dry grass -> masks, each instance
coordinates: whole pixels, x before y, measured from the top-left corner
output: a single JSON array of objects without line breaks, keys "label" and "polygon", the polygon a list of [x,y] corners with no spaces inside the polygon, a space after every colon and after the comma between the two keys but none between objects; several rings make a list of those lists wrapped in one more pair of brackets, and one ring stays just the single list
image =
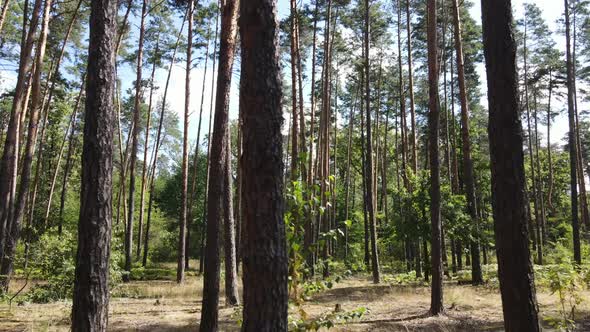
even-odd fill
[{"label": "dry grass", "polygon": [[[455,284],[445,284],[445,315],[437,317],[428,317],[430,295],[428,287],[411,287],[395,285],[373,285],[368,278],[356,277],[341,281],[333,288],[317,294],[300,308],[312,319],[333,311],[338,303],[345,312],[364,307],[370,310],[361,319],[339,324],[332,330],[342,331],[502,331],[501,301],[497,290],[486,287],[459,286]],[[133,282],[114,289],[110,307],[110,331],[195,331],[200,317],[200,302],[202,291],[202,278],[190,276],[183,286],[170,281]],[[10,308],[5,304],[0,304],[0,331],[69,331],[70,301],[49,304],[27,304]],[[220,331],[238,331],[239,309],[225,306],[222,293],[220,313]],[[558,316],[558,298],[541,290],[538,295],[541,312],[544,317]],[[581,330],[590,329],[588,314],[590,310],[590,304],[588,300],[579,307]],[[581,297],[590,298],[590,292],[585,292]]]}]

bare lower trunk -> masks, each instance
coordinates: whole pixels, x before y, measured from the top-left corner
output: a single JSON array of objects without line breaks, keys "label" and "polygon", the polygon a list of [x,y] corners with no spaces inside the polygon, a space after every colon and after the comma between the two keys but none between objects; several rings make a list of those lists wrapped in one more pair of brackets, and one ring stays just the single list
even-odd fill
[{"label": "bare lower trunk", "polygon": [[[232,71],[236,46],[237,28],[237,18],[239,6],[239,0],[227,0],[221,9],[221,33],[219,55],[219,64],[217,76],[217,86],[215,104],[215,116],[213,134],[211,142],[210,167],[210,180],[208,188],[207,219],[207,241],[205,247],[204,281],[203,294],[203,310],[201,316],[200,331],[216,331],[218,327],[219,288],[220,272],[220,221],[227,217],[226,223],[234,225],[229,219],[232,213],[231,206],[231,192],[229,180],[228,158],[230,155],[231,143],[228,138],[229,126],[229,108]],[[236,277],[235,262],[235,242],[226,244],[228,250],[233,250],[234,261],[225,264],[230,264],[231,274],[228,278]],[[237,305],[237,288],[234,288],[235,292],[227,295],[230,304],[234,299]],[[225,236],[231,236],[235,240],[234,232]],[[226,285],[231,290],[231,285]]]},{"label": "bare lower trunk", "polygon": [[580,231],[578,212],[578,194],[577,165],[576,136],[575,113],[575,95],[574,80],[575,74],[573,68],[574,65],[572,59],[570,32],[569,1],[564,0],[565,8],[566,42],[567,87],[568,93],[568,113],[569,127],[568,140],[570,163],[570,186],[571,208],[571,212],[573,235],[574,260],[576,264],[581,264]]},{"label": "bare lower trunk", "polygon": [[241,2],[240,25],[242,60],[240,101],[243,118],[243,172],[244,200],[243,204],[244,218],[243,272],[244,302],[242,331],[287,331],[288,301],[287,279],[288,269],[285,228],[283,217],[284,209],[282,173],[283,175],[281,124],[282,126],[280,69],[278,58],[278,28],[276,24],[276,2],[272,0],[249,0]]},{"label": "bare lower trunk", "polygon": [[224,201],[223,217],[224,221],[224,245],[225,267],[225,285],[226,305],[234,306],[239,305],[238,282],[236,258],[236,237],[235,224],[233,216],[233,204],[231,160],[231,142],[229,126],[227,136],[228,145],[225,168],[224,169],[225,174]]},{"label": "bare lower trunk", "polygon": [[130,279],[132,261],[133,239],[133,230],[135,206],[136,166],[140,132],[141,128],[140,123],[141,119],[142,79],[143,53],[143,49],[145,34],[145,21],[147,14],[148,4],[148,0],[143,0],[140,28],[137,64],[137,73],[135,85],[135,95],[133,117],[134,128],[133,128],[130,160],[129,167],[129,186],[128,209],[125,239],[125,274],[123,274],[123,281],[127,283]]},{"label": "bare lower trunk", "polygon": [[380,283],[380,270],[379,265],[377,243],[376,220],[373,199],[373,168],[371,120],[370,97],[370,70],[369,58],[370,42],[369,37],[370,33],[369,10],[369,0],[365,0],[364,45],[365,53],[364,66],[366,75],[365,80],[365,104],[367,136],[366,139],[366,164],[367,206],[369,220],[371,245],[371,260],[373,281],[375,284]]},{"label": "bare lower trunk", "polygon": [[80,216],[78,230],[78,245],[72,311],[72,331],[106,331],[108,319],[109,289],[108,285],[112,211],[112,167],[114,115],[114,98],[115,70],[114,66],[115,54],[114,42],[116,30],[117,0],[98,0],[91,2],[90,35],[84,137],[84,146],[82,156],[82,170]]},{"label": "bare lower trunk", "polygon": [[526,331],[540,331],[532,265],[530,258],[526,210],[523,141],[523,136],[518,107],[516,56],[516,45],[513,32],[512,8],[510,0],[499,0],[494,2],[482,1],[484,51],[486,62],[489,110],[489,131],[492,179],[492,201],[499,277],[504,316],[504,326],[507,332]]},{"label": "bare lower trunk", "polygon": [[479,234],[475,193],[475,180],[472,157],[471,156],[471,144],[469,128],[470,128],[469,119],[469,113],[464,68],[463,50],[461,32],[461,25],[458,0],[453,0],[453,9],[456,56],[461,106],[461,128],[463,160],[463,175],[465,186],[465,193],[467,197],[468,210],[471,220],[472,233],[473,238],[470,245],[471,249],[472,273],[472,284],[479,284],[483,282],[483,278],[481,268],[479,248]]}]

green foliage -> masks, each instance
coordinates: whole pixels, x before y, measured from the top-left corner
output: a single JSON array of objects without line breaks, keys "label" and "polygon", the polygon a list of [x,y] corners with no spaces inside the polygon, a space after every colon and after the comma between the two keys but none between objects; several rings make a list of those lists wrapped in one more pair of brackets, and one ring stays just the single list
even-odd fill
[{"label": "green foliage", "polygon": [[560,330],[570,331],[574,330],[576,326],[575,321],[576,309],[584,300],[580,292],[586,288],[584,277],[588,271],[582,271],[570,264],[564,263],[553,266],[549,271],[550,289],[553,294],[557,294],[559,301],[559,317],[549,317],[549,323]]},{"label": "green foliage", "polygon": [[30,249],[27,271],[22,271],[21,273],[32,279],[40,281],[25,295],[25,301],[31,301],[37,303],[45,303],[58,300],[62,300],[70,297],[73,289],[75,266],[74,260],[76,248],[74,238],[71,233],[65,232],[61,238],[53,234],[44,234]]},{"label": "green foliage", "polygon": [[360,319],[369,311],[366,307],[361,307],[351,311],[343,312],[338,304],[336,308],[333,312],[327,312],[314,319],[304,319],[295,320],[290,317],[289,324],[289,330],[297,332],[312,331],[317,331],[323,328],[329,329],[333,327],[337,324],[347,322],[356,319]]}]

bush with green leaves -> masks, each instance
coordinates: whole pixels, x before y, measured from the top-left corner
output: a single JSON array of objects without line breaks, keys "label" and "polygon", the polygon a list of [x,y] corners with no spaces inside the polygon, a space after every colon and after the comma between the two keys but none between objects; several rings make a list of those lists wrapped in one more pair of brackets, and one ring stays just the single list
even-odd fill
[{"label": "bush with green leaves", "polygon": [[74,281],[75,265],[75,257],[76,249],[75,240],[72,234],[68,232],[64,232],[61,237],[54,234],[45,233],[35,243],[31,244],[28,260],[27,268],[18,272],[28,278],[39,282],[25,295],[25,300],[31,301],[37,303],[45,303],[70,298]]},{"label": "bush with green leaves", "polygon": [[[18,300],[21,302],[26,301],[41,303],[70,299],[72,295],[75,277],[76,237],[71,233],[66,231],[60,236],[54,233],[45,233],[35,242],[31,244],[27,259],[27,264],[25,269],[25,254],[18,255],[19,259],[15,265],[21,267],[15,271],[17,276],[25,279],[27,283],[34,283],[33,287]],[[122,271],[119,264],[122,259],[121,250],[111,250],[109,278],[109,287],[114,287],[121,281]],[[114,239],[110,247],[115,248],[120,244]]]}]

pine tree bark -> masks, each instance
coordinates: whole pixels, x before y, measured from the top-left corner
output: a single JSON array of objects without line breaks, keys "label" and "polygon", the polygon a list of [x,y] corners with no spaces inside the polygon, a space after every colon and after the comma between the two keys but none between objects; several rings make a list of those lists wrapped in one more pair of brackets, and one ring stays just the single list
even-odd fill
[{"label": "pine tree bark", "polygon": [[532,264],[530,258],[526,210],[523,141],[523,135],[520,117],[518,110],[518,87],[516,57],[516,43],[514,38],[511,0],[482,1],[483,40],[486,63],[489,111],[489,131],[492,178],[492,200],[498,269],[503,307],[505,329],[509,332],[522,331],[540,331]]},{"label": "pine tree bark", "polygon": [[[219,287],[220,273],[220,228],[219,221],[225,219],[226,223],[230,224],[231,208],[230,201],[227,196],[231,194],[228,181],[229,173],[228,164],[229,151],[231,144],[228,139],[230,90],[236,43],[239,0],[223,0],[221,10],[221,31],[215,107],[215,115],[210,157],[210,179],[208,191],[207,220],[204,271],[203,306],[201,317],[200,331],[216,331],[218,326]],[[234,250],[234,260],[227,264],[233,265],[232,274],[236,273],[235,268],[235,242],[226,244],[228,250]],[[229,301],[232,305],[233,296],[237,303],[237,288],[234,294],[227,294]],[[225,235],[235,237],[233,231],[232,234]]]},{"label": "pine tree bark", "polygon": [[117,0],[98,0],[91,2],[89,54],[88,59],[84,137],[84,146],[82,156],[82,171],[80,215],[78,230],[78,243],[72,313],[72,331],[106,331],[108,319],[109,290],[108,285],[112,211],[112,168],[113,140],[115,124],[114,108],[115,76],[115,49],[117,6]]},{"label": "pine tree bark", "polygon": [[568,144],[570,160],[570,187],[571,211],[573,238],[574,260],[577,265],[581,264],[580,229],[578,211],[578,197],[577,162],[576,139],[575,113],[574,86],[574,78],[575,74],[573,68],[570,31],[570,9],[568,0],[564,0],[565,10],[566,47],[567,94],[568,104],[568,117],[569,123]]},{"label": "pine tree bark", "polygon": [[281,98],[282,93],[279,62],[278,37],[278,28],[276,20],[276,0],[249,0],[241,2],[240,27],[242,57],[240,106],[243,116],[243,184],[244,188],[243,215],[243,270],[244,302],[242,331],[287,331],[288,301],[287,279],[288,269],[285,228],[283,217],[284,207],[282,176],[283,172],[281,127],[282,123]]},{"label": "pine tree bark", "polygon": [[457,68],[461,107],[461,130],[462,142],[464,182],[465,186],[465,193],[467,197],[468,209],[472,224],[472,234],[473,238],[470,244],[471,250],[472,272],[472,284],[481,284],[483,281],[480,259],[479,238],[479,222],[477,216],[477,212],[475,192],[475,179],[471,154],[471,149],[469,117],[469,112],[465,79],[463,51],[461,32],[461,25],[458,0],[453,0],[453,8],[454,28]]},{"label": "pine tree bark", "polygon": [[[431,302],[430,313],[433,315],[439,315],[444,311],[443,302],[443,276],[442,253],[442,231],[440,194],[440,178],[439,133],[440,111],[438,85],[439,78],[438,67],[437,18],[437,0],[428,0],[427,6],[428,16],[427,36],[428,52],[429,94],[429,116],[428,120],[429,130],[430,188],[430,208],[431,230],[431,270],[432,274],[431,295]],[[426,253],[427,248],[426,243],[424,243],[424,249]]]},{"label": "pine tree bark", "polygon": [[[209,121],[206,166],[205,196],[203,202],[202,231],[201,233],[200,246],[199,272],[201,275],[204,271],[206,232],[207,215],[208,197],[208,190],[210,179],[210,167],[211,145],[213,118],[213,112],[215,89],[211,89],[210,100]],[[219,22],[220,12],[217,10],[216,21],[216,28],[215,32],[213,54],[216,54],[218,49],[218,40]],[[215,70],[217,57],[213,57],[212,69]],[[215,80],[216,76],[212,74],[211,87],[215,86]]]},{"label": "pine tree bark", "polygon": [[[315,8],[313,16],[313,31],[312,54],[311,74],[310,113],[310,129],[308,163],[308,177],[308,188],[310,188],[312,199],[315,194],[312,187],[315,180],[314,177],[314,156],[313,149],[315,129],[315,113],[316,109],[315,100],[316,62],[317,38],[317,29],[319,6],[319,0],[315,0]],[[307,221],[304,237],[304,247],[306,254],[306,263],[310,270],[310,275],[314,275],[315,271],[314,267],[315,261],[315,254],[311,244],[314,242],[314,231],[315,227],[314,222],[315,218],[311,217]]]},{"label": "pine tree bark", "polygon": [[131,151],[129,167],[129,186],[128,209],[125,237],[125,274],[123,274],[123,282],[130,282],[130,277],[132,261],[133,239],[133,230],[135,206],[136,166],[139,141],[139,137],[141,129],[140,123],[141,119],[142,81],[143,50],[145,35],[145,23],[148,7],[148,0],[143,0],[140,26],[138,51],[136,72],[135,93],[133,117],[134,126],[131,140]]},{"label": "pine tree bark", "polygon": [[292,103],[291,107],[292,109],[291,146],[291,181],[296,181],[299,176],[299,142],[300,135],[299,128],[299,114],[297,92],[298,83],[297,80],[297,58],[295,32],[295,16],[296,4],[295,0],[290,0],[290,49],[291,81]]},{"label": "pine tree bark", "polygon": [[223,232],[224,236],[225,276],[225,285],[226,305],[235,306],[239,305],[237,266],[236,248],[236,235],[235,222],[233,214],[233,199],[231,161],[231,144],[230,129],[228,125],[227,136],[228,147],[226,150],[226,160],[224,169],[225,177],[225,181],[223,203],[224,206],[223,211],[224,227]]},{"label": "pine tree bark", "polygon": [[185,77],[185,101],[184,106],[182,162],[181,169],[182,174],[181,185],[181,207],[179,225],[179,230],[177,262],[177,271],[176,280],[179,284],[184,282],[185,274],[186,236],[187,232],[188,176],[188,161],[189,155],[188,138],[191,95],[191,90],[190,86],[191,78],[192,61],[193,33],[195,0],[188,0],[187,17],[188,22]]},{"label": "pine tree bark", "polygon": [[364,23],[364,66],[366,75],[365,80],[365,96],[366,128],[367,132],[366,143],[366,183],[366,202],[370,232],[371,248],[371,262],[373,281],[376,284],[380,283],[380,270],[379,266],[377,242],[376,221],[373,199],[373,160],[371,124],[370,91],[370,42],[369,38],[370,34],[370,9],[369,0],[365,0],[364,5],[365,12]]}]

